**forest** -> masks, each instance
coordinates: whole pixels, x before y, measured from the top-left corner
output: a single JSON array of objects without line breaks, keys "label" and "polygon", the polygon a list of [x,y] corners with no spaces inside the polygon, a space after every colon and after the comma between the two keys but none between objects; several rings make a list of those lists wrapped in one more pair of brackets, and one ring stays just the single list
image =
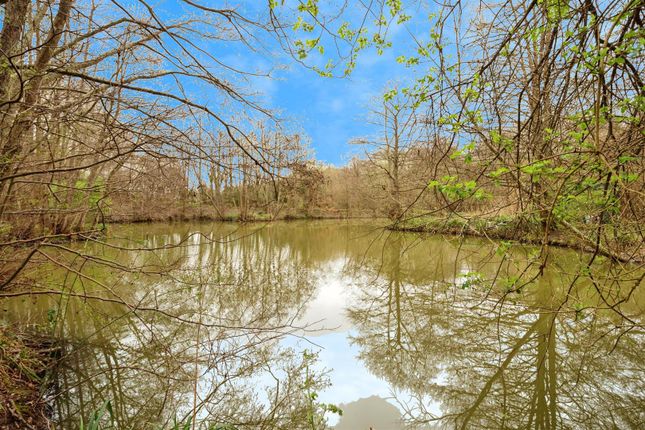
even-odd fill
[{"label": "forest", "polygon": [[[637,357],[645,345],[645,123],[645,4],[638,0],[374,1],[267,0],[263,2],[186,0],[0,0],[0,423],[0,429],[192,429],[463,428],[638,428],[645,424],[644,363]],[[307,133],[314,125],[325,128],[325,118],[296,119],[262,96],[263,81],[280,85],[279,73],[305,74],[331,91],[333,81],[352,81],[354,73],[374,58],[384,58],[393,72],[362,108],[360,132],[343,143],[347,155],[332,163],[316,157],[326,143]],[[344,315],[348,346],[364,373],[388,385],[400,428],[354,420],[371,412],[350,413],[354,400],[334,393],[334,374],[315,338],[307,348],[290,344],[315,332],[322,346],[327,338],[302,319],[328,306],[321,296],[347,303],[322,319]],[[574,383],[574,364],[560,348],[580,356],[579,386]],[[596,411],[611,400],[616,414]],[[626,369],[608,372],[612,357]],[[447,356],[433,352],[441,344]]]}]

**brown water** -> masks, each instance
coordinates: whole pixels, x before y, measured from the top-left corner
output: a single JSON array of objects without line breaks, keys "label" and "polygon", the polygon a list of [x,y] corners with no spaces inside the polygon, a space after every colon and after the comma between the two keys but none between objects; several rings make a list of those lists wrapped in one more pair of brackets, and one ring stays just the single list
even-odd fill
[{"label": "brown water", "polygon": [[[536,248],[515,246],[507,250],[490,241],[387,232],[372,224],[332,221],[306,221],[241,227],[231,224],[117,225],[110,230],[108,244],[88,243],[68,249],[47,248],[51,259],[74,270],[64,271],[46,263],[28,274],[37,294],[2,300],[3,319],[17,324],[37,326],[67,340],[67,353],[55,377],[56,388],[50,395],[59,428],[75,428],[108,400],[114,415],[104,419],[105,428],[171,428],[173,420],[196,416],[201,422],[234,424],[237,428],[312,428],[310,419],[324,416],[335,429],[471,428],[642,428],[645,424],[645,370],[643,320],[645,292],[641,281],[643,268],[613,265],[599,258],[586,268],[591,256],[561,249],[550,249],[546,269],[540,274]],[[339,405],[345,414],[324,413],[322,403]]]}]

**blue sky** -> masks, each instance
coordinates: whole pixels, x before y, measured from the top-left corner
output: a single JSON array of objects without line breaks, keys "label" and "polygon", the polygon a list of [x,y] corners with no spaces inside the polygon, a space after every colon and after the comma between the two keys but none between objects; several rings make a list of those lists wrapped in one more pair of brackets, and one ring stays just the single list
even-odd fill
[{"label": "blue sky", "polygon": [[280,118],[287,121],[287,128],[301,129],[307,136],[318,160],[337,165],[344,164],[351,157],[350,153],[358,153],[363,149],[347,143],[351,138],[370,134],[374,132],[374,127],[366,122],[366,115],[371,100],[383,93],[388,83],[397,78],[403,67],[397,64],[391,52],[378,56],[371,52],[367,52],[359,58],[358,66],[350,76],[345,78],[323,78],[313,71],[293,63],[289,64],[289,60],[283,57],[276,60],[288,65],[288,69],[276,71],[271,78],[254,78],[249,84],[250,89],[258,92],[257,100],[263,105],[277,111]]},{"label": "blue sky", "polygon": [[317,160],[336,165],[345,164],[353,155],[362,153],[363,147],[348,144],[350,139],[375,133],[375,126],[367,122],[367,112],[376,99],[380,98],[389,86],[406,81],[414,74],[414,70],[397,63],[395,57],[409,51],[411,46],[408,39],[410,28],[419,28],[413,23],[409,23],[404,27],[393,27],[389,33],[394,46],[379,56],[374,50],[363,51],[359,56],[356,68],[350,76],[343,78],[322,78],[314,72],[284,58],[281,59],[288,64],[287,70],[281,70],[275,75],[278,79],[261,88],[265,93],[264,100],[272,107],[280,110],[283,116],[299,125],[309,137]]},{"label": "blue sky", "polygon": [[[323,78],[313,71],[300,65],[281,50],[278,44],[265,33],[258,32],[257,50],[253,51],[243,44],[225,41],[197,42],[220,61],[228,65],[251,73],[271,71],[271,77],[249,77],[242,79],[222,68],[215,73],[234,82],[247,92],[257,93],[256,100],[262,105],[278,112],[279,117],[286,120],[287,129],[300,130],[308,137],[315,156],[320,161],[336,165],[345,164],[353,155],[362,153],[363,148],[347,143],[354,137],[375,134],[375,126],[368,123],[367,114],[371,101],[381,96],[388,87],[396,83],[401,84],[418,74],[414,70],[396,63],[396,56],[410,52],[412,45],[410,35],[427,40],[423,33],[428,31],[428,10],[415,9],[406,12],[414,18],[402,26],[393,24],[389,31],[388,39],[394,44],[380,56],[372,49],[364,50],[359,56],[356,68],[350,76],[345,78]],[[201,0],[201,4],[213,7],[231,6],[246,16],[266,17],[266,0],[238,0],[234,2],[208,2]],[[178,0],[158,0],[153,4],[157,14],[168,21],[185,14],[194,14],[195,10]],[[187,85],[192,97],[204,102],[213,109],[233,117],[233,109],[213,92]],[[355,28],[362,15],[351,0],[343,17],[328,26],[334,31],[346,20]],[[321,56],[313,52],[306,62],[321,67],[332,55]],[[321,8],[334,8],[334,1],[320,0]],[[373,26],[374,17],[370,17],[366,22],[366,26]],[[308,33],[293,37],[312,37]]]},{"label": "blue sky", "polygon": [[352,154],[363,150],[359,147],[347,143],[353,137],[368,135],[374,132],[374,127],[366,121],[366,113],[372,100],[382,94],[389,80],[395,79],[402,68],[389,53],[379,57],[367,52],[359,61],[357,68],[351,76],[346,78],[323,78],[310,71],[295,66],[280,74],[281,79],[277,81],[269,96],[271,105],[282,110],[284,116],[294,121],[301,126],[309,137],[317,159],[331,164],[344,164]]}]

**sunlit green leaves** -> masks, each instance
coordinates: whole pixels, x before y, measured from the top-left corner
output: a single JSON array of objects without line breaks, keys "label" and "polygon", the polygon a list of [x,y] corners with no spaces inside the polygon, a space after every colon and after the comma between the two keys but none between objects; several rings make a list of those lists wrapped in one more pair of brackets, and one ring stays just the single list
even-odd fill
[{"label": "sunlit green leaves", "polygon": [[498,178],[502,176],[504,174],[509,172],[511,170],[507,167],[501,167],[497,169],[489,174],[490,177],[493,178]]},{"label": "sunlit green leaves", "polygon": [[447,175],[438,180],[433,180],[428,183],[428,188],[437,190],[446,196],[447,199],[455,201],[456,200],[462,200],[470,198],[477,200],[483,200],[491,197],[489,193],[478,187],[476,181],[472,180],[461,182],[455,175]]},{"label": "sunlit green leaves", "polygon": [[269,6],[272,10],[278,7],[279,6],[284,6],[285,0],[269,0]]},{"label": "sunlit green leaves", "polygon": [[386,0],[386,4],[389,8],[390,15],[394,17],[395,16],[402,10],[402,1],[400,0]]},{"label": "sunlit green leaves", "polygon": [[306,22],[302,17],[303,16],[298,16],[296,23],[294,23],[293,27],[292,27],[294,31],[297,31],[301,29],[305,32],[312,32],[315,28],[315,26],[311,24]]},{"label": "sunlit green leaves", "polygon": [[491,141],[494,145],[502,147],[505,151],[510,151],[514,148],[514,143],[512,139],[505,136],[500,133],[496,130],[490,130],[490,137]]},{"label": "sunlit green leaves", "polygon": [[348,41],[352,39],[356,33],[354,32],[356,31],[351,30],[349,26],[349,23],[345,22],[344,23],[343,22],[339,28],[338,27],[337,33],[340,38]]},{"label": "sunlit green leaves", "polygon": [[568,0],[538,0],[538,5],[540,5],[546,13],[547,18],[548,22],[553,24],[557,22],[566,18],[570,12],[570,8]]},{"label": "sunlit green leaves", "polygon": [[403,64],[409,67],[415,65],[419,64],[419,58],[417,57],[412,57],[414,56],[407,57],[403,55],[396,57],[396,62],[400,64]]},{"label": "sunlit green leaves", "polygon": [[384,93],[383,98],[384,102],[388,102],[394,98],[398,93],[398,90],[396,89],[392,89]]},{"label": "sunlit green leaves", "polygon": [[305,12],[315,17],[318,15],[319,11],[318,4],[318,0],[305,0],[307,1],[300,2],[297,8],[299,12]]},{"label": "sunlit green leaves", "polygon": [[472,162],[472,155],[475,148],[475,142],[473,141],[459,149],[454,152],[449,157],[454,160],[459,157],[464,157],[464,162],[468,164]]}]

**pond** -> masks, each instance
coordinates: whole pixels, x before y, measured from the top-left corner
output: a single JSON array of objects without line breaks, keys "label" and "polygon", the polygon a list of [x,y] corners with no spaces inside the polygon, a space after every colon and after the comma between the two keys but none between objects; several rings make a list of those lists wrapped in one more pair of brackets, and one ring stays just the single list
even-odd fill
[{"label": "pond", "polygon": [[642,317],[645,304],[641,268],[618,264],[569,250],[550,248],[544,268],[537,248],[477,239],[390,232],[375,222],[341,221],[297,221],[262,224],[199,223],[119,225],[110,228],[107,240],[71,245],[52,245],[46,250],[51,262],[31,271],[24,281],[34,286],[32,295],[3,300],[3,319],[17,324],[40,327],[65,341],[65,352],[55,374],[50,394],[53,414],[60,428],[75,428],[109,401],[112,413],[105,416],[105,428],[171,428],[176,420],[186,423],[190,417],[229,428],[312,428],[323,415],[335,429],[472,428],[642,428],[645,422],[645,365]]}]

